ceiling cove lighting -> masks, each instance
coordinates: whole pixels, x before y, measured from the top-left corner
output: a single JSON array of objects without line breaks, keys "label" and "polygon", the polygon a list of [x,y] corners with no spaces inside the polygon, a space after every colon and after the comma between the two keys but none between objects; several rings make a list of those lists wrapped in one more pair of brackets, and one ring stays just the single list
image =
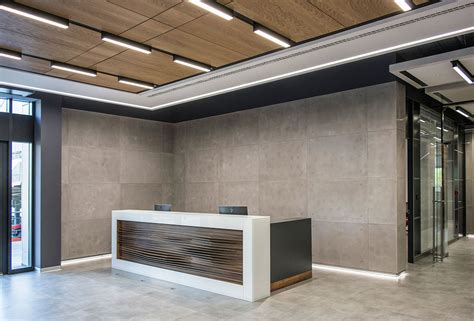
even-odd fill
[{"label": "ceiling cove lighting", "polygon": [[206,72],[212,71],[211,70],[212,68],[208,65],[204,64],[185,58],[175,55],[173,57],[173,61],[176,63],[189,67],[200,70]]},{"label": "ceiling cove lighting", "polygon": [[456,112],[467,118],[471,118],[472,116],[472,114],[466,110],[459,106],[458,105],[455,109]]},{"label": "ceiling cove lighting", "polygon": [[228,21],[233,19],[233,11],[230,9],[214,1],[198,0],[189,0],[189,2],[195,5]]},{"label": "ceiling cove lighting", "polygon": [[452,61],[452,67],[467,83],[472,84],[473,84],[474,80],[474,76],[467,70],[465,66],[461,64],[462,63],[456,60],[457,61]]},{"label": "ceiling cove lighting", "polygon": [[393,280],[397,281],[404,278],[408,274],[405,272],[398,274],[394,274],[379,272],[375,272],[363,270],[333,266],[318,264],[312,264],[313,269],[325,270],[326,271],[343,273],[357,275],[370,277],[389,280]]},{"label": "ceiling cove lighting", "polygon": [[394,0],[397,5],[404,11],[409,11],[413,9],[414,7],[414,5],[412,1],[408,0]]},{"label": "ceiling cove lighting", "polygon": [[254,24],[253,30],[256,34],[281,46],[285,48],[291,47],[292,41],[264,27],[258,24]]},{"label": "ceiling cove lighting", "polygon": [[32,19],[48,24],[64,29],[67,29],[69,26],[69,22],[68,20],[51,14],[16,3],[12,1],[6,0],[0,0],[0,10],[6,11]]},{"label": "ceiling cove lighting", "polygon": [[0,48],[0,57],[5,57],[11,59],[17,60],[21,60],[22,58],[22,57],[21,53]]},{"label": "ceiling cove lighting", "polygon": [[97,76],[97,72],[89,69],[84,68],[66,64],[55,62],[51,62],[51,68],[67,71],[84,75],[86,76],[95,77]]},{"label": "ceiling cove lighting", "polygon": [[403,43],[363,53],[340,59],[338,59],[328,62],[292,71],[261,79],[209,92],[157,105],[150,109],[154,110],[179,104],[220,94],[257,85],[306,73],[334,66],[385,53],[418,45],[445,38],[467,33],[474,31],[474,26],[458,29],[448,32]]},{"label": "ceiling cove lighting", "polygon": [[105,32],[101,32],[101,39],[104,41],[133,50],[147,54],[151,54],[152,50],[152,48],[151,47],[134,41],[120,37]]},{"label": "ceiling cove lighting", "polygon": [[153,84],[136,80],[128,78],[122,77],[118,77],[118,82],[124,84],[130,85],[147,89],[152,89],[156,87]]}]

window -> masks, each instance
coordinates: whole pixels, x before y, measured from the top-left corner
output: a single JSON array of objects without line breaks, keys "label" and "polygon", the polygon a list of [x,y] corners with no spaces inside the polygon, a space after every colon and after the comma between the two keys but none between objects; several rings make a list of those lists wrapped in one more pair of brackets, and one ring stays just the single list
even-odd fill
[{"label": "window", "polygon": [[9,112],[8,104],[9,100],[4,98],[0,98],[0,112],[6,113]]},{"label": "window", "polygon": [[12,112],[13,114],[32,115],[32,103],[28,101],[14,100],[12,102]]}]

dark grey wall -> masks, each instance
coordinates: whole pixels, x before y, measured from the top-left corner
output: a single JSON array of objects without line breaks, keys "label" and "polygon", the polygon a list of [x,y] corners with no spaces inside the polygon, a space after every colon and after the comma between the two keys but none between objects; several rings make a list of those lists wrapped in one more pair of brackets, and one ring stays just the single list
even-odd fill
[{"label": "dark grey wall", "polygon": [[62,102],[60,97],[36,95],[35,98],[42,100],[36,104],[35,113],[35,134],[34,151],[35,155],[34,174],[34,261],[35,268],[44,268],[58,266],[61,264],[61,147],[62,121],[61,104]]}]

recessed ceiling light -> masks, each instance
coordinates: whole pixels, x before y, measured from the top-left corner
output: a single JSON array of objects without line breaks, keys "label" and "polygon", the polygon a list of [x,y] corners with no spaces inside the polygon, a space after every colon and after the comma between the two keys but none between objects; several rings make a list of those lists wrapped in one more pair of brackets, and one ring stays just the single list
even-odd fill
[{"label": "recessed ceiling light", "polygon": [[139,87],[147,89],[152,89],[156,87],[153,84],[136,80],[128,78],[122,77],[118,77],[118,82],[121,83],[125,84]]},{"label": "recessed ceiling light", "polygon": [[260,36],[265,38],[283,47],[287,48],[291,46],[292,42],[288,39],[258,24],[254,24],[254,27],[253,31]]},{"label": "recessed ceiling light", "polygon": [[22,58],[22,57],[21,53],[9,50],[4,49],[0,49],[0,57],[5,57],[11,59],[17,60],[21,60]]},{"label": "recessed ceiling light", "polygon": [[67,71],[84,75],[86,76],[95,77],[97,76],[97,72],[89,69],[84,68],[66,64],[55,62],[51,62],[51,68]]},{"label": "recessed ceiling light", "polygon": [[457,61],[452,61],[452,66],[455,71],[468,83],[471,84],[473,84],[474,80],[474,76],[470,73],[462,63],[456,60]]},{"label": "recessed ceiling light", "polygon": [[471,118],[472,117],[471,113],[470,113],[466,110],[459,106],[458,105],[455,109],[456,112],[462,115],[467,118]]},{"label": "recessed ceiling light", "polygon": [[413,9],[414,5],[412,1],[408,0],[394,0],[397,5],[405,12],[410,10]]},{"label": "recessed ceiling light", "polygon": [[206,72],[209,72],[212,68],[208,65],[204,64],[185,58],[175,55],[173,57],[173,61],[176,63],[190,67],[196,69]]},{"label": "recessed ceiling light", "polygon": [[45,12],[15,3],[16,2],[5,0],[0,0],[0,10],[3,10],[32,19],[48,24],[64,29],[67,29],[69,26],[69,22],[68,20]]},{"label": "recessed ceiling light", "polygon": [[145,45],[125,38],[120,37],[104,32],[102,32],[101,37],[102,40],[111,43],[127,48],[133,50],[147,54],[151,54],[152,50],[150,46]]},{"label": "recessed ceiling light", "polygon": [[228,21],[233,19],[233,11],[230,9],[214,1],[198,0],[189,0],[189,2],[222,18],[223,18]]}]

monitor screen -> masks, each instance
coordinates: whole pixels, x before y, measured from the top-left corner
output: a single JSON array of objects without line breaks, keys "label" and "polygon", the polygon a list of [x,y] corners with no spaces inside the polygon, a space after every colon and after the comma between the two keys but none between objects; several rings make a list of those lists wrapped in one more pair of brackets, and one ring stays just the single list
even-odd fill
[{"label": "monitor screen", "polygon": [[154,210],[157,211],[171,211],[172,206],[170,205],[172,204],[155,204],[154,206]]},{"label": "monitor screen", "polygon": [[219,214],[241,215],[248,215],[248,211],[246,206],[219,206]]}]

